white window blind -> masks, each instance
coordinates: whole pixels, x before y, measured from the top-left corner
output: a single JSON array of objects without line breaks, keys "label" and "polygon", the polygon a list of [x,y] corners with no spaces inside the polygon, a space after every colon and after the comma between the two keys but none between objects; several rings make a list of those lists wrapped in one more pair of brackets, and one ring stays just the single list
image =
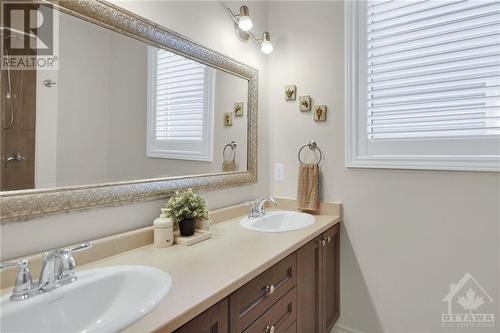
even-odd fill
[{"label": "white window blind", "polygon": [[155,134],[156,140],[203,140],[203,123],[205,103],[206,98],[205,93],[205,68],[206,66],[183,57],[164,50],[158,49],[157,51],[155,117],[156,119]]},{"label": "white window blind", "polygon": [[161,49],[151,48],[150,53],[150,64],[149,68],[150,82],[149,92],[150,98],[149,112],[148,155],[152,157],[158,157],[201,160],[211,160],[211,156],[213,81],[212,69],[200,63]]},{"label": "white window blind", "polygon": [[500,1],[397,1],[368,1],[366,8],[366,95],[366,132],[369,139],[428,138],[486,136],[500,135]]}]

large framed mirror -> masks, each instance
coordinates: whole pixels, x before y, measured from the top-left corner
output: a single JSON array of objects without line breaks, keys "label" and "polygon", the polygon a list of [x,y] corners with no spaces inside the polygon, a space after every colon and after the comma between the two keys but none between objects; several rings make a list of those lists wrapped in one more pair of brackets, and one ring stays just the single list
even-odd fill
[{"label": "large framed mirror", "polygon": [[4,29],[2,58],[8,60],[2,68],[1,95],[1,151],[2,155],[0,193],[2,223],[61,212],[164,198],[178,189],[216,189],[254,183],[257,179],[257,99],[258,71],[218,52],[207,48],[179,34],[102,0],[61,0],[35,4],[37,8],[51,14],[58,32],[55,48],[57,52],[57,70],[17,69],[10,61],[15,55],[13,47],[24,38],[22,31]]}]

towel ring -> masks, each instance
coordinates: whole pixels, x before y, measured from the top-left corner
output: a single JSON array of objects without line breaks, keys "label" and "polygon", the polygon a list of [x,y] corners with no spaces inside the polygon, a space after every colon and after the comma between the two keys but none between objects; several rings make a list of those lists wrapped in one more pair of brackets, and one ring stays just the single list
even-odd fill
[{"label": "towel ring", "polygon": [[233,149],[232,150],[232,158],[230,161],[235,159],[236,155],[236,152],[237,144],[235,141],[231,141],[231,142],[225,145],[223,149],[223,160],[226,161],[226,150],[229,148]]},{"label": "towel ring", "polygon": [[307,147],[311,150],[318,150],[320,155],[318,161],[319,162],[315,163],[319,165],[323,158],[323,155],[321,150],[317,145],[317,143],[313,140],[311,140],[311,141],[300,148],[298,152],[298,159],[301,164],[305,163],[301,160],[301,153],[303,149]]}]

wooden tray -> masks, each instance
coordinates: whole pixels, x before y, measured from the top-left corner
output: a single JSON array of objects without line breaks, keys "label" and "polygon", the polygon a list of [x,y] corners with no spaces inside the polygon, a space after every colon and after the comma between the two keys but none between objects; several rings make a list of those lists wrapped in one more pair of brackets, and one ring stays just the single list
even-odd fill
[{"label": "wooden tray", "polygon": [[189,246],[198,243],[207,239],[211,238],[212,232],[210,231],[202,230],[198,230],[198,228],[193,236],[180,236],[180,232],[178,231],[174,232],[174,243]]}]

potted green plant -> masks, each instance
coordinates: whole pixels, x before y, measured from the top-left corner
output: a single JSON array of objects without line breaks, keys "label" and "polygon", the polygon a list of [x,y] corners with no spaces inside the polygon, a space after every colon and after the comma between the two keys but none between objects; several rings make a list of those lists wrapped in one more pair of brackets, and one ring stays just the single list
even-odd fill
[{"label": "potted green plant", "polygon": [[172,218],[173,221],[179,224],[179,228],[181,236],[192,236],[195,232],[195,223],[199,220],[208,219],[208,212],[205,200],[190,189],[180,192],[178,191],[168,200],[166,206],[167,210],[166,213],[168,217]]}]

